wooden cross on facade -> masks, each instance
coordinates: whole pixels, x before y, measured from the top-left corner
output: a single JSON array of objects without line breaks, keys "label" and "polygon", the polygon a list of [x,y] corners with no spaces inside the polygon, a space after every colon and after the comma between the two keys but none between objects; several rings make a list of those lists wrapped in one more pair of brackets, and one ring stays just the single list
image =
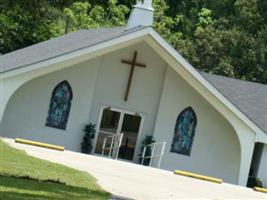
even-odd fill
[{"label": "wooden cross on facade", "polygon": [[136,62],[137,56],[137,51],[135,51],[134,54],[134,56],[132,60],[131,61],[125,60],[121,60],[122,63],[126,64],[131,65],[131,69],[130,74],[129,76],[127,85],[125,94],[124,99],[126,102],[128,99],[129,93],[131,86],[133,75],[135,67],[141,67],[145,68],[147,66],[144,64]]}]

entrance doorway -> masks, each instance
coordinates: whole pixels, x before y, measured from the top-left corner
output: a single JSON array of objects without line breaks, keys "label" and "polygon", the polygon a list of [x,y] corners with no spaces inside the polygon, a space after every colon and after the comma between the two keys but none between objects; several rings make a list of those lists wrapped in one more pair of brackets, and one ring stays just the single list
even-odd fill
[{"label": "entrance doorway", "polygon": [[[122,139],[121,146],[118,153],[118,158],[123,159],[129,160],[133,160],[136,148],[138,136],[141,130],[141,126],[143,117],[136,113],[131,112],[113,108],[109,107],[106,107],[101,110],[101,115],[98,124],[96,145],[95,148],[95,153],[99,154],[103,153],[103,143],[106,138],[106,146],[110,146],[112,141],[107,140],[110,136],[118,135],[123,133],[123,137]],[[106,154],[109,152],[104,152]]]}]

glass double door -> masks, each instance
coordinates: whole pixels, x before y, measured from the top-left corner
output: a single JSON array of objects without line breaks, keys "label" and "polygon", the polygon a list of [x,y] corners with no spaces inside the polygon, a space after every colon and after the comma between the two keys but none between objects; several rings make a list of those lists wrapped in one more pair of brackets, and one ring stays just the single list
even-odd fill
[{"label": "glass double door", "polygon": [[[109,107],[102,110],[102,115],[99,122],[100,123],[98,133],[96,144],[95,153],[101,154],[102,152],[103,143],[105,138],[123,133],[122,143],[118,154],[118,158],[129,160],[133,160],[135,150],[137,141],[138,133],[139,133],[142,119],[142,117],[137,114],[131,113],[126,111],[115,109]],[[106,145],[108,148],[111,144],[111,140],[106,140]],[[106,154],[109,152],[105,152]]]}]

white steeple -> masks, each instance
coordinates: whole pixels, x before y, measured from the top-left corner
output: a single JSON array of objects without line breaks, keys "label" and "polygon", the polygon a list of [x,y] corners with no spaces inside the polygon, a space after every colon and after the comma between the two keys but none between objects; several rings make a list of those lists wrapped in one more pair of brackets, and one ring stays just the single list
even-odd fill
[{"label": "white steeple", "polygon": [[137,4],[135,5],[134,5],[127,23],[126,29],[130,29],[139,26],[150,26],[153,24],[153,20],[154,10],[152,6],[152,0],[138,0]]}]

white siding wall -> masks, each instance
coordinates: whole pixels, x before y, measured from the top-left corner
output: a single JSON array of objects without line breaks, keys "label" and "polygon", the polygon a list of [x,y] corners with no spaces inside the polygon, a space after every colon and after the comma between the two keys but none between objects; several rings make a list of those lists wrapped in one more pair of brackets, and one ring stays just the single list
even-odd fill
[{"label": "white siding wall", "polygon": [[[170,170],[181,169],[213,176],[221,178],[226,182],[237,183],[240,161],[240,147],[237,136],[234,131],[234,130],[224,118],[213,108],[195,91],[179,76],[170,68],[168,68],[160,104],[154,135],[157,142],[167,141],[165,153],[162,162],[162,167]],[[179,113],[188,106],[191,106],[195,111],[197,118],[197,125],[194,140],[190,157],[175,153],[170,153],[170,150],[176,119]]]},{"label": "white siding wall", "polygon": [[264,147],[262,154],[261,162],[260,165],[258,173],[258,177],[263,181],[264,185],[264,187],[266,187],[267,189],[267,144],[265,144]]},{"label": "white siding wall", "polygon": [[[88,122],[96,79],[97,70],[100,63],[100,59],[96,59],[73,66],[69,68],[52,73],[30,81],[25,84],[15,92],[8,104],[0,128],[1,132],[1,136],[14,138],[17,137],[46,142],[53,144],[62,145],[71,150],[80,151],[80,145],[83,134],[82,131],[84,124]],[[63,130],[47,127],[45,125],[49,107],[49,104],[52,92],[55,86],[63,80],[67,80],[71,85],[73,92],[73,99],[66,130]]]},{"label": "white siding wall", "polygon": [[[91,122],[96,124],[101,106],[106,105],[144,114],[144,124],[140,138],[144,135],[153,133],[153,130],[159,102],[166,66],[165,62],[145,43],[139,43],[139,44],[113,52],[96,59],[78,64],[70,67],[41,77],[28,82],[16,91],[9,102],[0,128],[1,136],[14,138],[18,137],[62,145],[71,150],[80,151],[80,145],[83,134],[82,129],[85,123]],[[67,80],[70,84],[73,90],[73,99],[66,131],[45,126],[46,119],[48,112],[49,104],[52,92],[55,86],[63,80]],[[147,68],[141,68],[137,67],[134,72],[133,79],[128,101],[123,100],[131,66],[121,63],[121,59],[132,59],[135,50],[138,51],[137,61],[146,64]],[[139,147],[138,145],[135,160],[138,160]]]},{"label": "white siding wall", "polygon": [[[152,135],[154,130],[155,118],[156,118],[161,91],[166,68],[166,64],[162,60],[146,43],[140,43],[128,48],[108,54],[102,57],[101,65],[98,76],[92,110],[90,118],[93,123],[97,123],[99,113],[103,105],[140,113],[144,115],[144,125],[141,133],[139,136],[140,139],[136,149],[134,161],[137,161],[140,148],[140,143],[144,135]],[[134,51],[138,51],[137,61],[146,64],[146,68],[136,67],[134,73],[131,87],[127,103],[123,100],[131,66],[121,63],[121,59],[132,60]]]}]

